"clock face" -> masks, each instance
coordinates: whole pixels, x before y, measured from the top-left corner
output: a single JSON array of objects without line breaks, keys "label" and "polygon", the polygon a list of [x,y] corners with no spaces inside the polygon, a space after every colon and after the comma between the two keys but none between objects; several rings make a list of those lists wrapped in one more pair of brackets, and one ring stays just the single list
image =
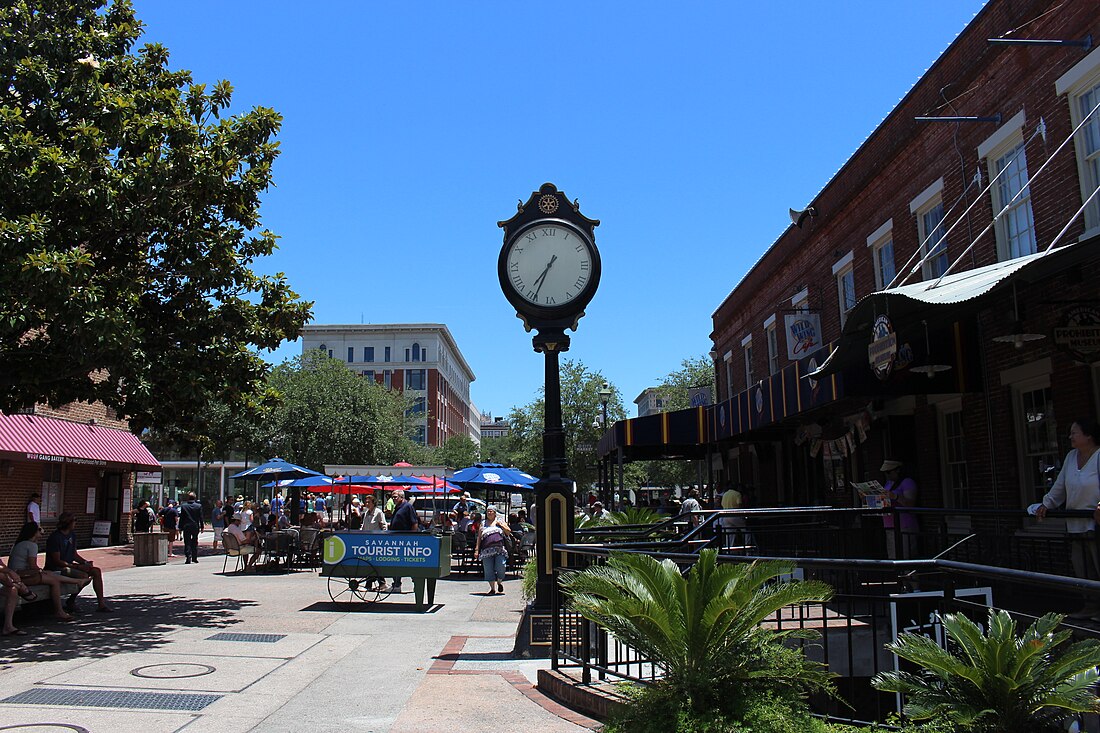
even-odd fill
[{"label": "clock face", "polygon": [[505,264],[509,287],[524,300],[539,307],[555,309],[570,303],[586,290],[593,276],[593,254],[588,242],[571,228],[560,224],[540,222],[515,238],[507,251]]}]

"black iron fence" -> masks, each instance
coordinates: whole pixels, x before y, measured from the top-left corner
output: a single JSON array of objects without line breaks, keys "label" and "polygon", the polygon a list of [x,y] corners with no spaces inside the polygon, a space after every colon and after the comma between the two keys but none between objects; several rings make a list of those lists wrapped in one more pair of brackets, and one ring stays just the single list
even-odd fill
[{"label": "black iron fence", "polygon": [[[715,522],[721,515],[707,516],[675,540],[657,540],[664,548],[637,548],[638,544],[653,544],[647,536],[601,548],[565,544],[556,548],[568,551],[573,570],[606,561],[612,551],[636,552],[674,561],[686,570],[697,560],[696,552],[670,552],[669,547],[696,549],[709,530],[708,545],[726,545],[719,562],[749,562],[759,559],[783,557],[797,568],[791,577],[827,581],[837,591],[831,601],[787,607],[765,623],[777,629],[813,629],[818,639],[798,642],[809,658],[823,662],[834,675],[841,701],[824,696],[811,701],[816,711],[831,718],[881,722],[901,707],[898,697],[874,690],[869,681],[877,672],[894,669],[898,661],[884,646],[903,631],[925,634],[943,643],[942,614],[964,612],[983,624],[989,606],[1007,609],[1025,626],[1042,613],[1069,604],[1079,606],[1086,597],[1100,599],[1100,582],[1029,570],[948,559],[953,549],[940,559],[896,559],[808,556],[806,549],[856,547],[854,534],[836,531],[836,514],[828,515],[835,537],[828,537],[828,527],[802,517],[777,525],[755,522],[736,528],[751,534],[739,544],[726,544],[730,536]],[[571,610],[568,599],[555,582],[553,609],[552,665],[556,669],[574,670],[584,682],[625,680],[645,684],[662,677],[661,666]],[[1100,637],[1100,623],[1071,621],[1066,624],[1080,637]],[[750,548],[796,546],[803,554],[747,554]],[[1083,720],[1081,730],[1098,730],[1100,719]],[[826,510],[853,513],[856,517],[861,510]]]}]

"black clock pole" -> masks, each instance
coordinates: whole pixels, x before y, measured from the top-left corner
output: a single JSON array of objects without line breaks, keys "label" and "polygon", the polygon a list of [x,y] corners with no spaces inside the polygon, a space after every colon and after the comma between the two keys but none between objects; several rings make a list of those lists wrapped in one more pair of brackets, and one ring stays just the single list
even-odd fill
[{"label": "black clock pole", "polygon": [[573,515],[574,511],[573,482],[567,476],[568,468],[565,452],[565,438],[562,419],[559,354],[568,350],[570,341],[563,329],[543,329],[533,339],[534,350],[545,355],[543,462],[543,476],[535,485],[537,510],[536,525],[536,556],[538,560],[538,576],[533,607],[540,610],[550,610],[554,579],[554,569],[567,564],[564,554],[550,552],[552,545],[573,543],[574,537]]},{"label": "black clock pole", "polygon": [[570,202],[552,183],[546,183],[524,203],[521,199],[516,212],[509,220],[497,222],[504,231],[504,244],[498,258],[498,275],[503,293],[516,310],[528,332],[535,330],[533,350],[544,355],[545,368],[542,478],[535,484],[535,508],[537,581],[535,598],[525,610],[517,632],[515,652],[524,656],[546,655],[551,651],[555,570],[569,565],[568,553],[554,550],[554,546],[574,542],[574,485],[568,475],[562,414],[559,357],[571,345],[565,329],[575,330],[598,286],[602,269],[598,250],[595,245],[594,229],[600,222],[582,215],[577,200]]}]

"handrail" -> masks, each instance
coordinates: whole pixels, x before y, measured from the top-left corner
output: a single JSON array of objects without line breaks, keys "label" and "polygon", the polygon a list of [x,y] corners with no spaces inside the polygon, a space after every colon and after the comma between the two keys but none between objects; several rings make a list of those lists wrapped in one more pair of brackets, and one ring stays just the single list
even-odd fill
[{"label": "handrail", "polygon": [[[1032,583],[1048,587],[1089,591],[1100,594],[1100,582],[1087,579],[942,559],[887,560],[856,558],[783,557],[728,555],[718,554],[717,562],[738,563],[772,560],[788,562],[805,568],[848,569],[876,569],[901,571],[940,570],[975,576],[989,577],[1015,583]],[[607,558],[613,553],[640,554],[681,563],[693,563],[698,561],[698,555],[693,553],[662,553],[631,549],[601,548],[556,543],[554,550],[583,556]]]}]

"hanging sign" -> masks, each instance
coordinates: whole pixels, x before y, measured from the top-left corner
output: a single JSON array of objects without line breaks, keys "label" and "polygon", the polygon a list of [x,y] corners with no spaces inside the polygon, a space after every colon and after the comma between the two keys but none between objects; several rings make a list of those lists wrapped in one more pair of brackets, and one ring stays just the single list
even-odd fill
[{"label": "hanging sign", "polygon": [[897,340],[889,317],[885,315],[880,315],[876,319],[872,328],[872,341],[868,347],[868,357],[873,372],[878,379],[884,381],[889,378],[893,370],[897,351]]},{"label": "hanging sign", "polygon": [[710,386],[703,386],[689,388],[688,393],[690,406],[693,407],[707,406],[713,404],[713,400]]},{"label": "hanging sign", "polygon": [[1079,305],[1067,311],[1054,331],[1054,343],[1058,348],[1079,362],[1091,363],[1100,360],[1100,309],[1090,305]]},{"label": "hanging sign", "polygon": [[800,359],[819,349],[822,345],[820,313],[799,312],[784,315],[784,323],[787,337],[786,339],[788,359],[792,361]]}]

